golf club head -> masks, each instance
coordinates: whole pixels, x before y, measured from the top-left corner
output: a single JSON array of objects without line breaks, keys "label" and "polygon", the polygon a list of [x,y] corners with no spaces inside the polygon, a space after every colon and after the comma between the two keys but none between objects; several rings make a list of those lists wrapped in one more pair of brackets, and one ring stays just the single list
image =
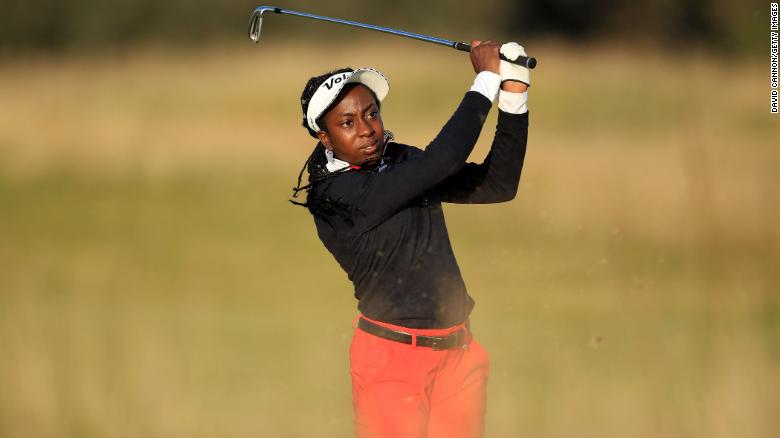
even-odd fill
[{"label": "golf club head", "polygon": [[266,11],[270,10],[272,11],[279,8],[268,6],[260,6],[255,9],[251,15],[249,24],[248,33],[249,37],[254,43],[258,43],[260,38],[262,23],[262,14]]}]

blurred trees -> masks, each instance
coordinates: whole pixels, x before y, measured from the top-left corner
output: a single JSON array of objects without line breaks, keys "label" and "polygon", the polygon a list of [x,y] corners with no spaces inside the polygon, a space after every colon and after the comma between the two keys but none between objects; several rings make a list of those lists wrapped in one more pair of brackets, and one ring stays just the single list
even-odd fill
[{"label": "blurred trees", "polygon": [[506,2],[513,6],[510,24],[535,34],[557,35],[576,40],[606,39],[619,38],[623,41],[641,40],[654,42],[660,45],[683,45],[690,44],[708,47],[718,51],[739,52],[748,52],[765,49],[768,29],[769,3],[755,0],[749,0],[737,3],[726,0],[526,0],[518,2]]},{"label": "blurred trees", "polygon": [[[273,2],[276,6],[319,14],[346,18],[464,41],[488,35],[511,36],[521,39],[533,36],[549,36],[585,42],[618,38],[622,41],[638,40],[655,42],[659,45],[689,43],[731,52],[751,52],[764,47],[768,17],[768,3],[755,0],[733,3],[724,0],[521,0],[486,0],[467,2],[397,0],[310,2],[299,0]],[[258,0],[167,0],[162,2],[154,0],[6,0],[0,12],[0,52],[17,52],[32,50],[62,51],[113,47],[136,42],[194,43],[223,38],[243,38],[250,10],[258,5]],[[270,27],[272,36],[287,37],[315,34],[322,38],[322,25],[305,20],[290,19],[285,21],[284,28]],[[328,35],[339,36],[348,30],[328,24]]]}]

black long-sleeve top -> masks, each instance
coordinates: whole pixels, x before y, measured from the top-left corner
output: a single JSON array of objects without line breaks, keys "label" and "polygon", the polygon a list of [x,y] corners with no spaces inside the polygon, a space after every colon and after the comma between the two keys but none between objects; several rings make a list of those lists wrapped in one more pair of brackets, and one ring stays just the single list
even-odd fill
[{"label": "black long-sleeve top", "polygon": [[337,216],[315,217],[318,236],[353,282],[359,310],[369,318],[414,328],[443,328],[466,321],[475,303],[468,294],[449,240],[441,203],[497,203],[513,199],[517,191],[526,149],[528,114],[511,114],[499,110],[497,127],[491,150],[482,164],[465,163],[477,140],[492,103],[479,92],[469,91],[447,123],[424,151],[411,146],[390,142],[385,147],[383,168],[349,170],[314,186],[317,193],[354,207],[350,218],[346,220]]}]

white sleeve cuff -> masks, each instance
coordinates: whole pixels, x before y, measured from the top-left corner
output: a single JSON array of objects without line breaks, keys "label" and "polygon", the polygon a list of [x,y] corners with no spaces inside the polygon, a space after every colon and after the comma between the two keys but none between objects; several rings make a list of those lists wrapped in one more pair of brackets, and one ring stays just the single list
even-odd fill
[{"label": "white sleeve cuff", "polygon": [[495,100],[499,90],[501,82],[500,74],[488,71],[482,71],[476,75],[474,82],[469,91],[476,91],[483,95],[492,102]]},{"label": "white sleeve cuff", "polygon": [[528,95],[528,91],[517,93],[500,90],[499,95],[499,103],[498,107],[502,111],[513,114],[522,114],[528,111],[527,105]]}]

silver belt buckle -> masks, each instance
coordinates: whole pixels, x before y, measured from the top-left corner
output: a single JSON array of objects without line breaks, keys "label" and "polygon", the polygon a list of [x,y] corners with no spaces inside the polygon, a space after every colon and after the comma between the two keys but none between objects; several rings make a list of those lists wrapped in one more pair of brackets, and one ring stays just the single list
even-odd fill
[{"label": "silver belt buckle", "polygon": [[[442,350],[453,349],[459,347],[466,348],[465,340],[466,338],[465,336],[466,330],[462,329],[452,333],[446,337],[433,337],[434,339],[433,343],[431,347],[434,350]],[[443,343],[450,338],[455,337],[455,342],[451,344],[453,345],[445,346],[439,344]]]},{"label": "silver belt buckle", "polygon": [[438,337],[431,337],[433,338],[433,342],[431,346],[432,349],[438,351],[442,350],[446,350],[447,348],[440,345],[440,343],[445,341],[446,338]]}]

